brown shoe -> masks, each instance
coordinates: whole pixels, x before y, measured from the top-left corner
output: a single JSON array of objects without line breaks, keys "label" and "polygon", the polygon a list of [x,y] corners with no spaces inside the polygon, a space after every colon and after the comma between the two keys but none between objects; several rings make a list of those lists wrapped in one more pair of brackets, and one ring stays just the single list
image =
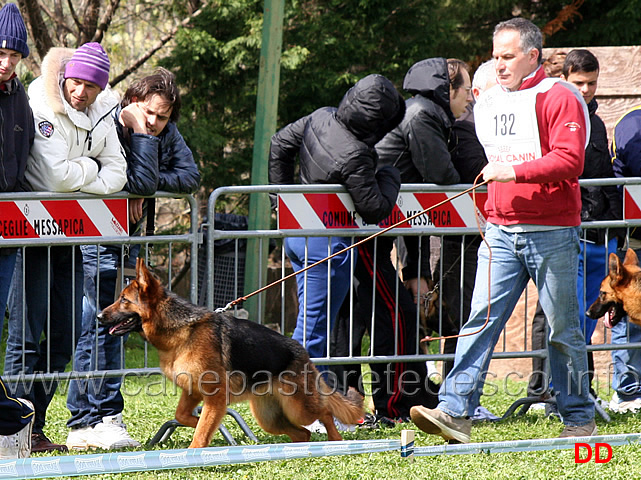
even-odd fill
[{"label": "brown shoe", "polygon": [[43,433],[32,433],[31,438],[31,452],[52,452],[56,451],[61,452],[67,452],[68,448],[64,445],[52,443]]},{"label": "brown shoe", "polygon": [[456,441],[462,443],[470,443],[471,420],[464,418],[455,418],[437,409],[429,409],[423,406],[418,405],[411,408],[410,413],[411,419],[420,429],[429,434],[439,435],[447,441]]},{"label": "brown shoe", "polygon": [[585,425],[579,426],[566,426],[563,431],[558,438],[580,437],[584,437],[593,436],[597,434],[597,428],[596,424],[594,420]]}]

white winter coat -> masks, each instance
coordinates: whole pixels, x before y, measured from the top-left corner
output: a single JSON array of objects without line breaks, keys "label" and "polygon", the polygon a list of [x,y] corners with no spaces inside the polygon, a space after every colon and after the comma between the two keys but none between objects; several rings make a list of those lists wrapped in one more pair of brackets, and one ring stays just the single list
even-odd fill
[{"label": "white winter coat", "polygon": [[[95,102],[84,113],[73,109],[64,98],[62,87],[64,67],[75,50],[64,48],[52,48],[45,57],[42,64],[42,75],[33,81],[28,90],[35,121],[35,138],[28,160],[26,176],[34,191],[70,192],[77,191],[95,194],[108,194],[121,191],[126,182],[126,162],[110,112],[119,103],[118,95],[108,87],[99,94]],[[92,158],[97,159],[101,165],[100,171],[98,165]]]}]

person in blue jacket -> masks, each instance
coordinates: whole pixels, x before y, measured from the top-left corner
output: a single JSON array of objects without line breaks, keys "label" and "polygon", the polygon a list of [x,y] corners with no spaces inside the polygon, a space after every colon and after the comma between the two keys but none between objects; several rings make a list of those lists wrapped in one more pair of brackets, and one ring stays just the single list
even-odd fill
[{"label": "person in blue jacket", "polygon": [[[636,412],[641,409],[641,349],[612,350],[613,371],[611,388],[615,391],[609,404],[609,409],[617,413]],[[615,177],[641,177],[641,106],[636,106],[621,117],[616,123],[613,131],[610,152]],[[611,344],[620,344],[641,342],[641,327],[631,322],[627,318],[612,326],[611,339]],[[627,245],[641,255],[641,227],[631,228]],[[626,251],[618,251],[618,255],[623,258]],[[611,326],[611,323],[606,318],[606,324]]]},{"label": "person in blue jacket", "polygon": [[[133,83],[127,90],[122,101],[113,113],[119,139],[127,160],[127,180],[125,190],[135,195],[150,196],[159,190],[175,193],[193,193],[199,186],[200,176],[191,151],[176,126],[181,106],[180,96],[173,73],[161,68],[155,73]],[[96,313],[114,302],[119,266],[133,267],[141,245],[88,245],[82,247],[85,279],[81,336],[74,356],[74,371],[82,371],[120,369],[125,367],[120,338],[109,335],[107,327],[98,324]],[[141,446],[127,432],[122,415],[124,404],[120,390],[122,377],[83,381],[75,380],[71,382],[66,404],[72,416],[66,424],[71,429],[66,442],[68,448],[81,450],[93,447],[108,449]],[[142,198],[129,199],[130,233],[141,235],[141,223],[147,215],[154,216],[151,207],[147,213],[147,200]],[[96,298],[96,284],[99,284],[99,299]]]}]

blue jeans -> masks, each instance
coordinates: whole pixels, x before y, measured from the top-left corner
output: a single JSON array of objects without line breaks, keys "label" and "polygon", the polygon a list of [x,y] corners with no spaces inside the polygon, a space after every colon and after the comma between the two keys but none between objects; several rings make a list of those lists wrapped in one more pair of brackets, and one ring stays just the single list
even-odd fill
[{"label": "blue jeans", "polygon": [[[328,330],[332,328],[341,305],[349,290],[350,280],[350,263],[351,251],[355,256],[357,250],[353,249],[331,259],[331,281],[329,319],[328,327],[328,261],[296,276],[299,306],[296,326],[292,337],[305,347],[311,358],[323,358],[327,356]],[[285,239],[285,249],[295,272],[351,245],[350,239],[341,237],[311,237],[307,239],[307,263],[305,257],[306,238],[295,237]],[[319,371],[327,370],[327,366],[319,366]],[[329,244],[331,251],[327,252]]]},{"label": "blue jeans", "polygon": [[[74,355],[74,371],[85,372],[96,370],[115,370],[124,368],[124,346],[127,336],[121,337],[109,335],[109,328],[99,323],[97,319],[97,307],[101,310],[114,302],[118,271],[121,261],[121,247],[117,245],[98,246],[94,245],[81,246],[83,252],[85,281],[82,322],[82,332]],[[67,423],[68,428],[80,428],[94,425],[101,422],[103,417],[121,413],[125,405],[121,391],[122,377],[103,378],[97,377],[91,379],[71,381],[67,398],[67,406],[72,416]],[[130,255],[127,266],[135,266],[135,255]],[[99,305],[96,301],[97,284],[99,284]],[[139,246],[132,246],[132,253],[137,253]]]},{"label": "blue jeans", "polygon": [[[552,374],[554,378],[559,410],[566,425],[580,426],[589,423],[594,417],[594,406],[589,399],[589,386],[586,347],[579,323],[576,289],[579,246],[579,228],[565,228],[548,231],[521,233],[509,233],[488,222],[485,237],[491,248],[492,262],[486,244],[482,243],[478,253],[478,266],[469,321],[464,326],[457,344],[454,366],[446,378],[439,392],[439,409],[455,417],[471,416],[478,405],[494,347],[530,278],[537,286],[540,302],[549,324],[549,356]],[[490,275],[491,286],[487,284],[488,264],[491,268]],[[489,323],[484,328],[489,306]],[[491,297],[488,307],[488,293]]]},{"label": "blue jeans", "polygon": [[4,325],[4,320],[8,297],[16,261],[17,253],[17,249],[0,249],[0,339],[1,341]]},{"label": "blue jeans", "polygon": [[[608,253],[616,253],[617,249],[617,238],[611,238],[607,246],[604,244],[595,244],[583,241],[580,242],[581,250],[579,255],[578,276],[577,288],[579,301],[579,316],[580,324],[586,340],[586,344],[590,345],[592,336],[598,321],[585,316],[585,312],[590,305],[595,301],[599,294],[601,282],[608,272]],[[583,289],[584,279],[585,277],[585,302]]]},{"label": "blue jeans", "polygon": [[[24,259],[21,250],[18,256],[9,300],[10,306],[9,329],[4,371],[5,375],[28,374],[43,372],[62,372],[70,361],[81,327],[83,278],[82,263],[82,253],[78,247],[68,246],[51,247],[50,256],[47,247],[27,247],[24,251]],[[57,388],[57,381],[46,380],[41,382],[20,381],[8,385],[13,396],[29,399],[34,404],[35,416],[33,432],[42,433],[45,422],[47,408]],[[25,291],[26,318],[23,337],[23,282]],[[24,283],[22,265],[23,260],[25,264]]]},{"label": "blue jeans", "polygon": [[[641,397],[641,349],[625,349],[623,350],[612,350],[613,369],[612,387],[617,393],[619,397],[622,401],[627,401],[634,400]],[[641,327],[626,320],[622,320],[611,329],[611,344],[621,344],[631,342],[641,342]]]}]

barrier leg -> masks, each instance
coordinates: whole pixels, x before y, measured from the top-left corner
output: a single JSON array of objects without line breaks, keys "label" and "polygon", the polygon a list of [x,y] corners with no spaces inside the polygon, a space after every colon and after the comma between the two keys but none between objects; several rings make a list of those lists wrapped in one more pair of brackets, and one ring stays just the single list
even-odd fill
[{"label": "barrier leg", "polygon": [[[177,427],[181,427],[185,426],[176,420],[171,420],[164,423],[157,432],[147,444],[148,448],[158,443],[166,441],[173,433]],[[255,443],[260,443],[258,439],[239,413],[233,409],[227,408],[227,415],[230,415],[236,422],[247,437]],[[225,426],[221,424],[219,430],[221,434],[228,444],[235,446],[238,444]],[[194,415],[199,415],[201,411],[201,407],[197,407],[194,412]]]}]

